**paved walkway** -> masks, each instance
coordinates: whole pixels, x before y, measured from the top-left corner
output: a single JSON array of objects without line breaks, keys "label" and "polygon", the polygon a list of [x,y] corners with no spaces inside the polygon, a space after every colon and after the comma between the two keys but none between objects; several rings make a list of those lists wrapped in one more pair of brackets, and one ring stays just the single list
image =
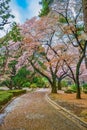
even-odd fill
[{"label": "paved walkway", "polygon": [[82,127],[77,125],[77,124],[70,120],[66,117],[64,116],[56,109],[47,102],[45,98],[46,92],[36,91],[38,92],[28,93],[16,99],[12,105],[13,105],[12,109],[11,109],[10,113],[8,113],[4,120],[4,125],[3,123],[0,127],[0,130],[86,130],[86,129]]}]

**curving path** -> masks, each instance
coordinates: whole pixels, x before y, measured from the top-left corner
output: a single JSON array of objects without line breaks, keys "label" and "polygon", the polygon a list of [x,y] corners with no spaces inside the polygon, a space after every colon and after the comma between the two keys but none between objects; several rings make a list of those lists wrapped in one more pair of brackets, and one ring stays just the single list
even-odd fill
[{"label": "curving path", "polygon": [[4,122],[1,126],[0,124],[0,130],[86,130],[86,129],[79,126],[75,123],[71,121],[66,117],[65,117],[56,109],[52,106],[46,101],[45,96],[47,92],[43,91],[36,91],[38,92],[28,93],[26,94],[20,97],[19,97],[12,102],[8,108],[12,108],[11,109],[7,109],[8,111],[8,112],[4,120]]}]

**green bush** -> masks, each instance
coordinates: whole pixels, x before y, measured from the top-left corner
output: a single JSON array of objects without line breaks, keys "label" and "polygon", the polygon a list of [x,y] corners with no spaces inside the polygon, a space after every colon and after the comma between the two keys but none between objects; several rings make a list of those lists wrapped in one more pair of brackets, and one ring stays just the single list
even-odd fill
[{"label": "green bush", "polygon": [[37,88],[37,85],[34,83],[30,85],[30,88]]},{"label": "green bush", "polygon": [[84,93],[87,94],[87,90],[83,90]]},{"label": "green bush", "polygon": [[74,92],[70,89],[69,89],[65,91],[64,92],[69,94]]},{"label": "green bush", "polygon": [[77,85],[73,84],[71,85],[70,86],[70,87],[72,90],[76,90],[76,86]]},{"label": "green bush", "polygon": [[26,93],[26,90],[8,90],[8,92],[13,94],[13,96],[18,96],[22,94]]},{"label": "green bush", "polygon": [[77,90],[76,86],[77,85],[74,84],[70,85],[70,89],[72,92],[76,92]]},{"label": "green bush", "polygon": [[35,83],[37,87],[41,88],[46,86],[48,83],[47,79],[39,76],[38,77],[34,77],[33,79],[33,83]]},{"label": "green bush", "polygon": [[61,86],[64,87],[68,87],[68,82],[66,80],[62,80],[61,82]]},{"label": "green bush", "polygon": [[22,87],[30,87],[30,82],[27,82],[23,84]]},{"label": "green bush", "polygon": [[14,87],[18,86],[18,88],[22,88],[25,83],[29,82],[29,78],[28,77],[30,73],[30,71],[25,68],[27,67],[22,67],[18,72],[12,79],[13,85]]},{"label": "green bush", "polygon": [[0,95],[7,92],[8,91],[0,90]]},{"label": "green bush", "polygon": [[8,79],[4,81],[0,84],[3,86],[6,86],[11,89],[12,88],[11,83],[12,82]]},{"label": "green bush", "polygon": [[26,90],[10,90],[6,91],[0,91],[0,110],[2,107],[2,105],[4,105],[9,101],[13,98],[12,97],[20,95],[26,93]]},{"label": "green bush", "polygon": [[4,105],[5,104],[10,100],[12,100],[10,99],[14,96],[12,95],[14,94],[6,92],[2,92],[1,94],[0,92],[0,105]]},{"label": "green bush", "polygon": [[83,89],[83,90],[87,90],[87,83],[85,83],[82,85]]}]

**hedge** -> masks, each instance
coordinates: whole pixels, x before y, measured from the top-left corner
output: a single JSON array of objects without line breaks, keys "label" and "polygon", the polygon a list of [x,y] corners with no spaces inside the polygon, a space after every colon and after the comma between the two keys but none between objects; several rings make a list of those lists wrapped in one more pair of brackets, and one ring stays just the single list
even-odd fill
[{"label": "hedge", "polygon": [[6,92],[2,92],[2,94],[0,91],[0,105],[4,105],[5,104],[10,100],[12,100],[10,99],[14,96],[12,95],[14,94]]},{"label": "hedge", "polygon": [[18,96],[22,94],[26,93],[26,90],[9,90],[8,92],[13,94],[13,96]]},{"label": "hedge", "polygon": [[4,105],[9,101],[13,98],[12,97],[18,96],[22,94],[26,93],[26,90],[9,90],[7,91],[0,91],[0,110],[2,107],[2,105]]}]

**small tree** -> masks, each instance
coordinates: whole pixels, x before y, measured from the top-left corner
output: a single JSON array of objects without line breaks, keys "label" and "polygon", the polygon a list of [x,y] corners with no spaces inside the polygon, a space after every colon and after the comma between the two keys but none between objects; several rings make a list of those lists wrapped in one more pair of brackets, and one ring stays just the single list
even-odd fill
[{"label": "small tree", "polygon": [[30,73],[30,71],[25,68],[27,67],[23,67],[20,69],[19,70],[16,74],[16,75],[12,77],[12,81],[13,85],[15,88],[19,88],[19,89],[23,87],[24,84],[28,82],[29,84],[29,78],[28,77]]}]

